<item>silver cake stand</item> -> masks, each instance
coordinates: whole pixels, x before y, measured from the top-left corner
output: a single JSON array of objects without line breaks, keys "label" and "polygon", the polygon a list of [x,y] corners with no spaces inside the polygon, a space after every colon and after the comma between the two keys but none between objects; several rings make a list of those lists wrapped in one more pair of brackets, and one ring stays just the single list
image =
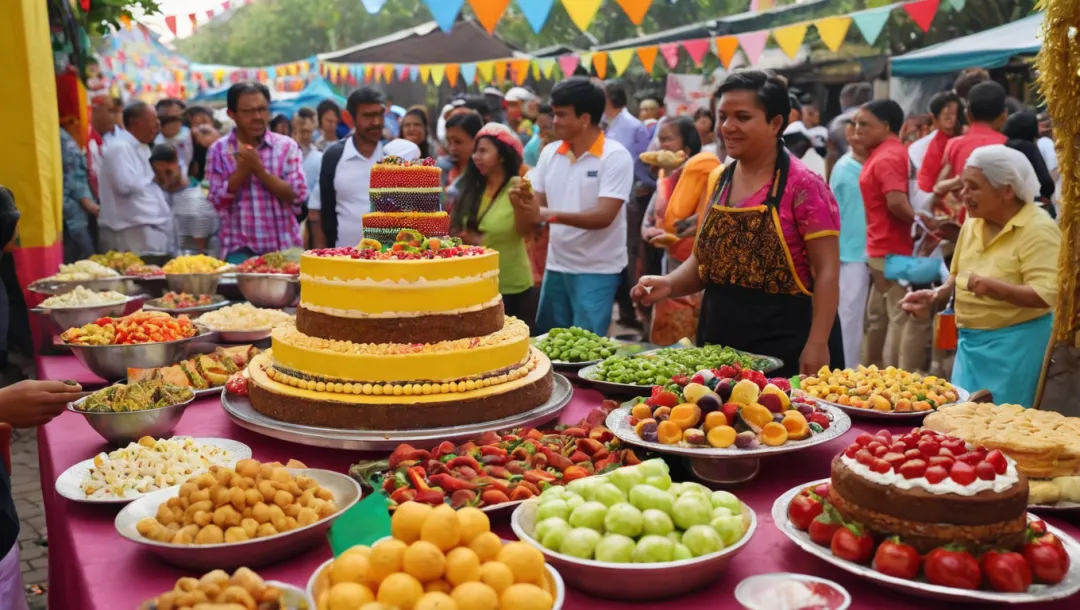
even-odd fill
[{"label": "silver cake stand", "polygon": [[531,410],[514,416],[488,422],[452,427],[410,430],[350,430],[292,424],[273,419],[256,411],[248,399],[226,392],[222,392],[222,406],[234,423],[251,431],[273,438],[305,445],[336,449],[368,451],[392,451],[400,444],[407,443],[417,447],[430,447],[447,440],[452,441],[472,439],[486,432],[507,430],[519,427],[536,427],[558,417],[562,410],[569,404],[573,390],[569,381],[561,374],[553,374],[553,393],[547,402]]}]

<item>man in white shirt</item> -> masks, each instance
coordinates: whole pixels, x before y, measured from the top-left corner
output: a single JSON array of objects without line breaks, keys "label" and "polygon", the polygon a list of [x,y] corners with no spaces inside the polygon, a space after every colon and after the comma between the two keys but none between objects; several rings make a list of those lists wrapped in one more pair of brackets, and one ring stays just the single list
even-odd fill
[{"label": "man in white shirt", "polygon": [[105,250],[130,251],[137,254],[150,253],[171,253],[174,243],[170,209],[163,193],[154,180],[155,176],[149,161],[150,145],[160,131],[160,123],[154,108],[143,102],[138,101],[126,106],[123,112],[124,131],[120,131],[103,149],[102,171],[99,175],[102,205],[99,217],[101,248]]},{"label": "man in white shirt", "polygon": [[545,275],[542,286],[534,334],[546,333],[550,328],[576,326],[604,335],[608,333],[615,296],[628,260],[626,246],[626,212],[624,204],[630,196],[634,178],[634,161],[624,146],[605,136],[599,125],[606,106],[605,91],[586,77],[571,77],[558,83],[551,91],[555,133],[561,140],[544,147],[532,178],[532,191],[519,186],[511,194],[520,204],[533,198],[540,207],[540,219],[551,227]]},{"label": "man in white shirt", "polygon": [[155,107],[160,123],[160,132],[155,139],[154,144],[170,144],[176,149],[181,170],[185,175],[193,157],[194,147],[190,129],[184,125],[184,118],[186,106],[181,100],[173,98],[164,98],[156,103]]}]

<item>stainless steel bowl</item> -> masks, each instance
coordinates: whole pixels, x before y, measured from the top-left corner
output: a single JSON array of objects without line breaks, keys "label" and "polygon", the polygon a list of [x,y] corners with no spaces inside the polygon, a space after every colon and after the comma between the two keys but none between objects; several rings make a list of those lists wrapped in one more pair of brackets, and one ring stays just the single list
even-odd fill
[{"label": "stainless steel bowl", "polygon": [[107,345],[97,346],[66,344],[77,358],[81,362],[92,372],[102,378],[111,381],[127,379],[127,368],[157,368],[171,365],[183,359],[188,344],[201,338],[208,333],[203,332],[193,337],[167,342],[126,345]]},{"label": "stainless steel bowl", "polygon": [[123,294],[132,294],[136,292],[132,278],[124,277],[109,278],[86,280],[57,281],[45,279],[32,283],[28,286],[28,290],[41,294],[52,295],[65,294],[72,291],[79,286],[95,291],[113,291]]},{"label": "stainless steel bowl", "polygon": [[73,307],[63,307],[53,308],[40,306],[32,309],[34,313],[48,314],[59,329],[63,330],[80,327],[93,322],[102,317],[115,317],[123,315],[127,305],[134,298],[128,298],[118,303],[101,305],[92,305]]},{"label": "stainless steel bowl", "polygon": [[183,415],[186,408],[195,398],[194,394],[187,401],[174,405],[141,411],[111,413],[113,412],[91,412],[83,411],[78,408],[88,396],[68,405],[68,410],[83,416],[94,430],[112,445],[122,446],[146,436],[155,438],[170,437]]},{"label": "stainless steel bowl", "polygon": [[280,562],[320,544],[325,545],[327,532],[334,521],[358,502],[362,496],[359,484],[346,474],[316,469],[288,469],[291,474],[308,476],[330,491],[338,508],[338,512],[313,524],[275,535],[233,543],[184,545],[160,542],[143,537],[137,530],[136,524],[141,519],[155,516],[160,505],[179,494],[178,486],[145,495],[127,505],[115,518],[115,527],[121,536],[142,546],[166,562],[179,567],[193,570],[230,569],[242,566],[255,567]]},{"label": "stainless steel bowl", "polygon": [[221,278],[221,273],[192,273],[188,274],[166,274],[166,278],[169,290],[175,292],[179,292],[197,295],[209,295],[216,294],[218,285]]},{"label": "stainless steel bowl", "polygon": [[236,273],[235,277],[240,291],[246,300],[256,307],[271,308],[282,308],[294,306],[298,303],[300,292],[299,276],[286,274],[254,273]]},{"label": "stainless steel bowl", "polygon": [[511,516],[511,527],[518,538],[538,548],[551,566],[555,567],[571,587],[603,599],[628,600],[644,600],[669,599],[695,590],[715,582],[726,569],[732,558],[746,547],[755,532],[757,523],[753,510],[743,502],[743,516],[747,524],[746,532],[738,542],[714,553],[690,559],[661,563],[612,563],[581,559],[549,550],[531,536],[535,526],[539,502],[534,499],[522,503]]}]

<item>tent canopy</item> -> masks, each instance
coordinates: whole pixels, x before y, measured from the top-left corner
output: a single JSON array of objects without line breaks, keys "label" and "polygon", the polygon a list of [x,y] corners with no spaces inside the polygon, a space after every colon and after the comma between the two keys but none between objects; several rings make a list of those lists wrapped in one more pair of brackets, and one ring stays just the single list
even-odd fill
[{"label": "tent canopy", "polygon": [[1040,12],[1011,23],[935,45],[892,59],[890,65],[892,75],[907,77],[952,73],[968,68],[979,67],[989,69],[998,68],[1007,64],[1013,56],[1036,54],[1041,47],[1040,33],[1044,15]]},{"label": "tent canopy", "polygon": [[283,114],[291,118],[299,108],[306,106],[314,108],[325,99],[331,99],[337,103],[340,108],[344,108],[346,104],[346,99],[337,94],[326,80],[321,77],[315,77],[299,93],[275,93],[271,105],[271,111],[272,115]]}]

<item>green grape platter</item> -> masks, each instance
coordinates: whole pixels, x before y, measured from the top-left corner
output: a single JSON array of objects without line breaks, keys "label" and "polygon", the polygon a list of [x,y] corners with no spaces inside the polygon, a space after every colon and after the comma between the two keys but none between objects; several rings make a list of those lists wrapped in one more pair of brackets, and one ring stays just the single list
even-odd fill
[{"label": "green grape platter", "polygon": [[616,340],[600,336],[587,330],[576,327],[556,328],[533,339],[533,345],[550,358],[557,369],[577,369],[616,355],[617,351],[624,345]]},{"label": "green grape platter", "polygon": [[744,368],[768,372],[779,369],[784,364],[777,358],[746,353],[724,346],[711,345],[706,347],[665,348],[642,353],[632,356],[614,356],[606,359],[600,363],[580,371],[580,376],[589,381],[632,390],[639,389],[646,391],[655,385],[664,386],[671,384],[674,377],[692,375],[698,371],[737,363]]}]

